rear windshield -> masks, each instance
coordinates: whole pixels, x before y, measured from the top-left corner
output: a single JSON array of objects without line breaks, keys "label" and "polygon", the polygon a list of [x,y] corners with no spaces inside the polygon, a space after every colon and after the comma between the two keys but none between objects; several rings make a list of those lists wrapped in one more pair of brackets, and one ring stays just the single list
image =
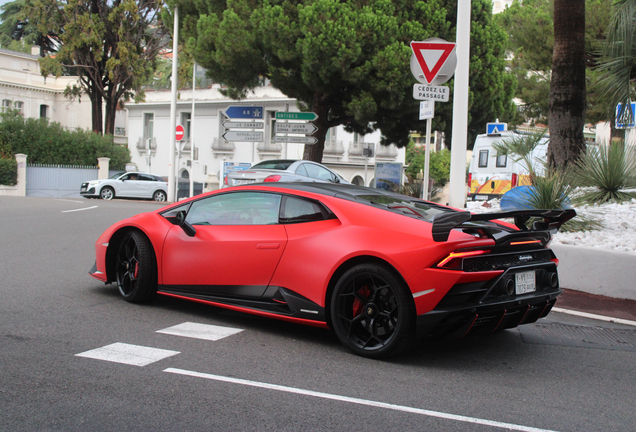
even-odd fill
[{"label": "rear windshield", "polygon": [[294,161],[288,161],[282,160],[284,161],[264,161],[259,163],[252,166],[251,169],[268,169],[283,170],[287,170]]},{"label": "rear windshield", "polygon": [[453,210],[424,201],[417,200],[413,198],[388,195],[374,195],[361,195],[357,198],[367,200],[372,205],[378,207],[397,213],[404,214],[404,215],[429,221],[437,214],[449,212]]}]

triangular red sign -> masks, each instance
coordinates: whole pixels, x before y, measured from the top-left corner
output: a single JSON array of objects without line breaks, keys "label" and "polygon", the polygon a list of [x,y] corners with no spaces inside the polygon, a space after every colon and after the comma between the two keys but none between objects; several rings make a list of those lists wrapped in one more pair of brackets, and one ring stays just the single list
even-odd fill
[{"label": "triangular red sign", "polygon": [[[442,67],[454,49],[456,44],[447,42],[418,42],[412,41],[410,45],[415,56],[421,68],[425,78],[429,84],[434,80]],[[421,51],[426,51],[428,55],[425,56]]]}]

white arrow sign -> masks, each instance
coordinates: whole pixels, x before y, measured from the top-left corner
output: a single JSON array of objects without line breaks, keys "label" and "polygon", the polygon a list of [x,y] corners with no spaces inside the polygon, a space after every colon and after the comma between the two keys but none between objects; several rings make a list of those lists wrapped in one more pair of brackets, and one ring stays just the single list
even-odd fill
[{"label": "white arrow sign", "polygon": [[308,136],[310,137],[289,136],[279,137],[281,136],[277,136],[273,138],[275,142],[299,143],[310,144],[316,144],[318,140],[314,137]]},{"label": "white arrow sign", "polygon": [[263,129],[264,127],[264,123],[262,122],[224,122],[223,125],[226,129],[238,128],[251,129]]},{"label": "white arrow sign", "polygon": [[258,132],[236,131],[227,131],[221,136],[227,141],[237,142],[235,141],[243,142],[263,142],[263,132],[257,131]]},{"label": "white arrow sign", "polygon": [[275,125],[275,133],[286,133],[307,134],[309,135],[314,133],[318,128],[312,123],[281,123],[277,122]]}]

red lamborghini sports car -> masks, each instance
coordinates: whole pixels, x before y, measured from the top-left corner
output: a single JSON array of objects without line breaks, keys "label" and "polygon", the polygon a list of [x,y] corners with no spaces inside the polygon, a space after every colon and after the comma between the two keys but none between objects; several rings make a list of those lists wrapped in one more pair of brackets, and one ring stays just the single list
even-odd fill
[{"label": "red lamborghini sports car", "polygon": [[[344,345],[357,354],[374,359],[395,354],[411,346],[418,338],[452,337],[491,332],[533,322],[549,313],[561,291],[557,274],[558,260],[548,247],[552,234],[566,221],[575,216],[574,210],[530,210],[485,214],[473,214],[386,191],[343,184],[317,183],[264,183],[222,189],[124,220],[110,227],[96,242],[96,262],[89,274],[106,283],[115,282],[124,300],[144,303],[157,294],[314,326],[332,328]],[[512,224],[499,219],[515,220]]]}]

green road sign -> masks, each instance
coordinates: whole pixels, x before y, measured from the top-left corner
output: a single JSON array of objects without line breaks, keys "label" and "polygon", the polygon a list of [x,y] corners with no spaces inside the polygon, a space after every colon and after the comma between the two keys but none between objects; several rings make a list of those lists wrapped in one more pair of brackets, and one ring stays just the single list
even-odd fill
[{"label": "green road sign", "polygon": [[315,113],[311,112],[276,112],[276,120],[299,120],[314,121],[319,117]]}]

